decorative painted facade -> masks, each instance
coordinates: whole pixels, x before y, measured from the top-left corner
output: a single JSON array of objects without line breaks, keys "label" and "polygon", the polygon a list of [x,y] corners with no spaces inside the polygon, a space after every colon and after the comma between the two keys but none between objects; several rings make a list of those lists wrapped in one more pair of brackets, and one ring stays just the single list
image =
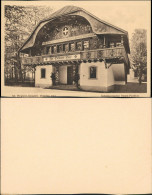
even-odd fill
[{"label": "decorative painted facade", "polygon": [[128,57],[128,53],[130,53],[128,38],[128,33],[121,29],[105,22],[97,18],[83,9],[75,6],[67,6],[52,14],[51,17],[40,22],[29,38],[20,49],[19,53],[22,53],[21,62],[23,66],[31,66],[35,71],[35,87],[53,87],[63,85],[74,85],[82,90],[97,91],[109,91],[114,90],[114,85],[124,85],[127,81],[127,76],[130,66]]}]

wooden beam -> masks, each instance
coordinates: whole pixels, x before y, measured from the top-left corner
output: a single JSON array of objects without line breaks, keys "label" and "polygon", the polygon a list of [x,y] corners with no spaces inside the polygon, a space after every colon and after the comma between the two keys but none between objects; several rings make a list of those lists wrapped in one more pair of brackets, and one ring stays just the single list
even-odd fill
[{"label": "wooden beam", "polygon": [[121,44],[123,47],[124,43],[124,38],[122,34],[121,36]]},{"label": "wooden beam", "polygon": [[58,62],[58,65],[63,65],[63,64],[62,60],[61,62]]},{"label": "wooden beam", "polygon": [[83,51],[83,41],[81,41],[81,51]]},{"label": "wooden beam", "polygon": [[91,33],[87,34],[77,36],[69,37],[68,37],[61,39],[59,39],[51,41],[43,42],[42,45],[47,45],[59,43],[63,43],[67,41],[79,40],[82,39],[91,37],[96,36],[94,33]]},{"label": "wooden beam", "polygon": [[103,44],[104,49],[106,46],[106,38],[104,34],[104,38],[103,36],[104,39]]},{"label": "wooden beam", "polygon": [[31,47],[29,50],[29,56],[31,56]]}]

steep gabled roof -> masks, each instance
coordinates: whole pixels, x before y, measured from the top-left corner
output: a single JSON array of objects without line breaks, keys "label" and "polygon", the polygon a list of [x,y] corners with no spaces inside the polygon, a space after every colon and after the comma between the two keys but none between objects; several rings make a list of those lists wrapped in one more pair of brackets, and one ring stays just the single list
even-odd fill
[{"label": "steep gabled roof", "polygon": [[[93,30],[95,34],[121,34],[126,35],[127,40],[128,44],[128,51],[131,49],[129,49],[128,32],[122,29],[104,21],[90,13],[84,9],[76,6],[66,6],[62,8],[50,15],[51,16],[47,18],[39,22],[39,23],[34,30],[30,36],[27,40],[19,50],[20,51],[25,49],[29,47],[32,47],[33,44],[34,46],[35,38],[39,30],[47,23],[53,20],[62,16],[70,15],[74,14],[79,15],[80,12],[85,13],[83,14],[87,15],[95,21],[93,22],[97,22],[99,24],[103,24],[109,27],[109,29],[113,29],[113,32],[107,32],[109,31],[101,32],[99,27],[98,31],[97,29],[96,31],[95,28]],[[31,40],[31,44],[29,43]]]},{"label": "steep gabled roof", "polygon": [[73,13],[73,12],[82,11],[86,13],[94,18],[100,22],[101,22],[118,30],[124,32],[122,33],[126,33],[128,32],[124,30],[109,23],[105,21],[104,21],[97,17],[92,14],[84,9],[76,6],[66,6],[62,8],[52,14],[50,14],[52,15],[44,20],[44,21],[52,19],[65,15]]}]

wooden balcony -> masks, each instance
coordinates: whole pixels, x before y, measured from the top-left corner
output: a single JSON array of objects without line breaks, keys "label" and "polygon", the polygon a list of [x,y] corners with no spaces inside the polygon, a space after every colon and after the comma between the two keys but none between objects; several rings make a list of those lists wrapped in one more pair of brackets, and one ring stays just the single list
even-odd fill
[{"label": "wooden balcony", "polygon": [[119,59],[119,58],[123,59],[126,64],[128,65],[129,63],[128,55],[127,54],[124,47],[116,47],[112,48],[109,48],[93,50],[84,51],[80,51],[65,53],[61,53],[49,55],[36,56],[30,57],[22,57],[21,60],[22,65],[35,65],[52,63],[68,61],[88,61],[93,60],[112,59]]},{"label": "wooden balcony", "polygon": [[123,58],[126,63],[129,64],[129,61],[128,56],[126,52],[124,47],[115,47],[113,48],[108,48],[102,49],[91,51],[87,51],[81,52],[81,60],[87,60],[102,59],[108,59]]}]

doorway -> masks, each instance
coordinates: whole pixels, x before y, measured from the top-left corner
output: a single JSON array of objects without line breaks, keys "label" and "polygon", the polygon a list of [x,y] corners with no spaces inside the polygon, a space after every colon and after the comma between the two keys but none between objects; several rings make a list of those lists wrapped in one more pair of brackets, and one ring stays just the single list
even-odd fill
[{"label": "doorway", "polygon": [[68,85],[72,85],[73,83],[73,66],[68,66],[67,69],[67,83]]}]

